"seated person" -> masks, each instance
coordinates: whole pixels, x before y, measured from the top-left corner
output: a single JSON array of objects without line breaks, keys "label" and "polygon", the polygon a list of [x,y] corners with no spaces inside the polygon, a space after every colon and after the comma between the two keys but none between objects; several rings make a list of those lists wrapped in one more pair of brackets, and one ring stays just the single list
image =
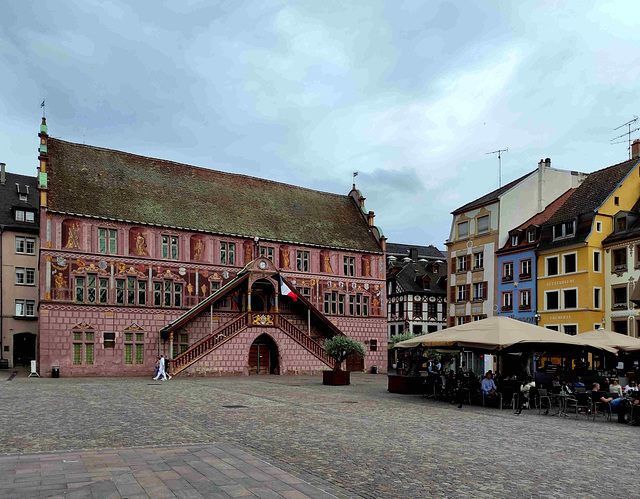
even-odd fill
[{"label": "seated person", "polygon": [[631,380],[628,385],[624,388],[624,393],[626,394],[632,392],[636,392],[638,391],[638,387],[636,385],[635,381]]},{"label": "seated person", "polygon": [[482,380],[481,387],[482,392],[485,399],[491,399],[497,396],[497,388],[493,380],[491,371],[488,371],[485,378]]},{"label": "seated person", "polygon": [[606,397],[605,393],[600,391],[600,387],[599,383],[594,383],[592,389],[591,395],[594,406],[596,402],[607,403],[612,410],[616,408],[625,400],[621,397],[615,398],[610,397]]},{"label": "seated person", "polygon": [[603,382],[602,386],[602,390],[608,392],[609,390],[610,385],[610,381],[608,377],[606,377]]},{"label": "seated person", "polygon": [[612,393],[616,393],[618,397],[622,397],[622,388],[620,384],[619,383],[617,378],[614,378],[611,383],[609,387],[609,392]]},{"label": "seated person", "polygon": [[551,392],[556,394],[561,392],[562,386],[559,375],[556,375],[551,385]]}]

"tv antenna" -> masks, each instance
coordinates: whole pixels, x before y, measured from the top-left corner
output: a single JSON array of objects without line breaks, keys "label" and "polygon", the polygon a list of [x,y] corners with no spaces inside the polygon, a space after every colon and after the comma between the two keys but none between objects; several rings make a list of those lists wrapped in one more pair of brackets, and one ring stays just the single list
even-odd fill
[{"label": "tv antenna", "polygon": [[[610,140],[610,144],[613,145],[627,142],[628,148],[629,159],[631,159],[631,135],[632,133],[640,130],[640,127],[636,127],[633,129],[630,127],[635,126],[639,118],[635,114],[633,119],[621,125],[614,129],[614,131],[626,126],[629,129],[624,133]],[[626,136],[627,136],[627,140],[617,140]]]},{"label": "tv antenna", "polygon": [[501,156],[503,152],[508,152],[509,148],[504,148],[506,149],[501,149],[485,153],[485,155],[494,154],[498,153],[497,154],[499,166],[498,178],[499,184],[499,189],[501,186]]}]

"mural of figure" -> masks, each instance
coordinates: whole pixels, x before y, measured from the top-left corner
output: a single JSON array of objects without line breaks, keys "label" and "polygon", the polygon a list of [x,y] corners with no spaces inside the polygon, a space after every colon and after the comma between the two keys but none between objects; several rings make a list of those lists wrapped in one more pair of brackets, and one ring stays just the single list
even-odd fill
[{"label": "mural of figure", "polygon": [[64,290],[67,285],[66,281],[62,273],[58,272],[54,277],[54,281],[55,291],[54,295],[56,299],[64,299]]},{"label": "mural of figure", "polygon": [[192,284],[190,283],[188,283],[187,287],[187,291],[190,296],[193,292],[194,288]]},{"label": "mural of figure", "polygon": [[136,255],[142,256],[143,255],[147,255],[147,247],[145,239],[141,232],[140,231],[137,235],[136,240]]},{"label": "mural of figure", "polygon": [[252,259],[252,249],[250,244],[246,244],[248,245],[245,245],[245,264],[251,261]]},{"label": "mural of figure", "polygon": [[372,304],[375,310],[376,309],[380,306],[380,301],[378,297],[378,294],[375,294],[373,297]]},{"label": "mural of figure", "polygon": [[365,269],[365,273],[364,271],[365,276],[371,276],[371,263],[369,258],[365,258],[364,261]]},{"label": "mural of figure", "polygon": [[75,249],[79,249],[80,245],[79,226],[78,222],[73,221],[69,227],[68,232],[68,239],[65,248]]},{"label": "mural of figure", "polygon": [[234,310],[239,310],[239,294],[237,291],[231,294],[231,309]]},{"label": "mural of figure", "polygon": [[283,257],[283,267],[285,268],[289,268],[290,264],[289,252],[290,251],[286,250],[282,253]]},{"label": "mural of figure", "polygon": [[195,245],[194,250],[195,250],[194,259],[200,261],[202,258],[202,256],[204,248],[204,244],[202,240],[198,240]]},{"label": "mural of figure", "polygon": [[207,292],[207,286],[203,284],[201,288],[202,292],[202,294],[206,296]]},{"label": "mural of figure", "polygon": [[333,273],[333,272],[330,260],[330,254],[328,253],[326,253],[324,257],[324,271],[328,273]]}]

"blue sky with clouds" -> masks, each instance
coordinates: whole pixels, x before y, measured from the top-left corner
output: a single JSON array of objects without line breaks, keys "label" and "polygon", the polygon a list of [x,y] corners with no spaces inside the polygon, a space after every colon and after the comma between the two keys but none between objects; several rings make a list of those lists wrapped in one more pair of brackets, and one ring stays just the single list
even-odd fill
[{"label": "blue sky with clouds", "polygon": [[345,194],[351,189],[351,173],[358,170],[357,184],[389,241],[445,247],[453,209],[498,187],[498,158],[484,153],[508,147],[502,163],[503,184],[535,168],[540,158],[552,157],[553,167],[590,172],[627,159],[626,144],[611,145],[615,127],[640,114],[639,76],[640,20],[637,2],[485,1],[221,1],[117,2],[59,0],[55,2],[9,2],[0,19],[0,158],[11,172],[34,174],[37,164],[37,135],[41,113],[40,102],[45,98],[50,135],[64,139]]}]

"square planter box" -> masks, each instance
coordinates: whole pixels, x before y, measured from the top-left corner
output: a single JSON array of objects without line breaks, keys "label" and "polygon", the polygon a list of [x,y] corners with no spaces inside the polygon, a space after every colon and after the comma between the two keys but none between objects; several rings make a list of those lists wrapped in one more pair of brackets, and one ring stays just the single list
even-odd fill
[{"label": "square planter box", "polygon": [[350,371],[323,371],[323,385],[350,385]]}]

